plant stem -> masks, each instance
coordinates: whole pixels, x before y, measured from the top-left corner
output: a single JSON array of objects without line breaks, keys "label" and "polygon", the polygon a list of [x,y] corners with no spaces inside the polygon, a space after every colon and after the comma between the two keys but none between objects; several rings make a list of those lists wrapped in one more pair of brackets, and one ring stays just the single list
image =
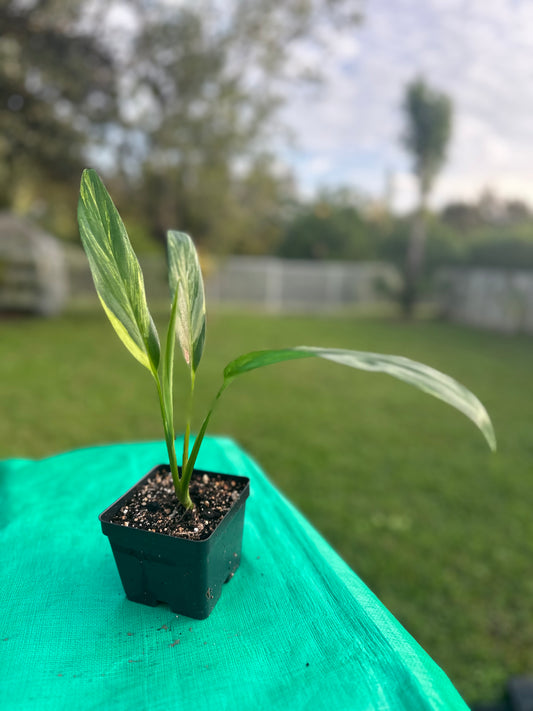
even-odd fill
[{"label": "plant stem", "polygon": [[[190,372],[190,388],[186,412],[186,420],[184,438],[182,462],[182,476],[186,472],[189,458],[189,445],[191,425],[193,401],[194,397],[195,373],[191,367]],[[186,484],[183,478],[181,484],[188,489],[188,481]]]},{"label": "plant stem", "polygon": [[197,456],[211,417],[218,401],[233,378],[228,379],[225,379],[221,387],[216,395],[197,435],[188,462],[187,468],[183,468],[182,473],[182,485],[188,489],[196,461]]},{"label": "plant stem", "polygon": [[152,373],[156,384],[164,428],[165,439],[169,458],[169,463],[175,491],[178,499],[187,509],[193,508],[188,489],[188,485],[183,486],[184,482],[180,479],[175,447],[175,436],[173,424],[173,413],[167,411],[158,372],[153,370]]}]

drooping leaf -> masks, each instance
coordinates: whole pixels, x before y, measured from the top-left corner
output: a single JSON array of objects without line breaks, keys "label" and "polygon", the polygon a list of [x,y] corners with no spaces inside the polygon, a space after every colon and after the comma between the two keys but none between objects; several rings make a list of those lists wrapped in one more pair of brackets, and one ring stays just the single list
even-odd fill
[{"label": "drooping leaf", "polygon": [[412,385],[425,392],[449,404],[464,414],[478,426],[493,451],[496,447],[495,435],[488,413],[475,395],[454,379],[428,366],[404,357],[340,349],[331,349],[301,346],[293,348],[259,351],[244,354],[228,364],[224,371],[225,381],[230,381],[239,375],[254,369],[289,360],[313,357],[317,357],[361,370],[385,373]]},{"label": "drooping leaf", "polygon": [[206,326],[205,298],[203,280],[197,253],[191,238],[185,233],[174,231],[168,231],[167,238],[169,269],[169,281],[172,294],[178,291],[178,313],[176,321],[176,334],[186,362],[195,373],[200,362],[204,346]]},{"label": "drooping leaf", "polygon": [[85,170],[82,176],[78,209],[78,220],[81,239],[88,258],[97,293],[107,315],[120,338],[135,358],[152,372],[157,369],[160,357],[160,348],[158,335],[147,306],[142,272],[119,214],[100,178],[94,170]]}]

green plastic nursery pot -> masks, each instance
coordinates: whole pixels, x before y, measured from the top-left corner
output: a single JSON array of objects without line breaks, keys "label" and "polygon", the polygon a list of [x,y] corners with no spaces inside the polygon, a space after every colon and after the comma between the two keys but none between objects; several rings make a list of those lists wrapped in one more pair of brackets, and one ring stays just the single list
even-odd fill
[{"label": "green plastic nursery pot", "polygon": [[[230,509],[209,537],[202,540],[191,540],[124,526],[111,520],[114,516],[131,497],[134,491],[140,487],[161,468],[168,470],[166,466],[158,465],[99,516],[103,533],[108,536],[127,599],[155,607],[160,602],[167,603],[173,612],[197,619],[205,619],[210,615],[221,594],[223,584],[231,578],[239,566],[240,560],[246,499],[249,495],[249,478],[230,475],[216,475],[225,479],[240,481],[244,487]],[[194,472],[201,476],[210,472]]]}]

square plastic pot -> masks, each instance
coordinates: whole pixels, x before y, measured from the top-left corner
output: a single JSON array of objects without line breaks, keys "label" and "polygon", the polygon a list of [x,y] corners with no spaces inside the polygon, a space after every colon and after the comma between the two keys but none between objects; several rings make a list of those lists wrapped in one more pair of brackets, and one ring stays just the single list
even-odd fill
[{"label": "square plastic pot", "polygon": [[[249,495],[249,478],[230,475],[218,475],[225,479],[242,481],[245,485],[238,498],[210,536],[203,540],[195,541],[124,526],[110,521],[137,489],[161,467],[168,471],[168,467],[160,465],[150,472],[99,516],[103,533],[108,537],[126,595],[130,600],[152,606],[162,602],[167,603],[173,612],[197,619],[204,619],[209,616],[221,595],[223,585],[233,576],[240,563],[245,507],[246,500]],[[194,474],[201,476],[210,473],[201,471]]]}]

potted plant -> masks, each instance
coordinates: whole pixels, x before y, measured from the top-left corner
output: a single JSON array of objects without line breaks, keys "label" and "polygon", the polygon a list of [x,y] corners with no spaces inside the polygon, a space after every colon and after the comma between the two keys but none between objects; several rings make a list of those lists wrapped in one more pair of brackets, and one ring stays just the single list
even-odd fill
[{"label": "potted plant", "polygon": [[[249,494],[249,481],[245,478],[195,470],[195,463],[213,411],[225,390],[234,379],[251,370],[288,360],[316,357],[362,370],[387,373],[448,403],[465,414],[479,427],[491,448],[495,450],[495,438],[491,422],[485,408],[471,392],[451,378],[425,365],[403,357],[342,349],[299,346],[274,350],[253,351],[237,357],[224,368],[222,383],[191,447],[190,434],[195,382],[204,347],[206,327],[204,287],[197,252],[191,239],[184,233],[169,230],[167,237],[168,271],[170,290],[170,312],[164,351],[146,301],[143,276],[123,223],[105,187],[94,170],[85,170],[82,174],[78,214],[81,239],[88,258],[97,293],[105,311],[118,335],[132,355],[150,372],[157,390],[169,462],[152,470],[100,516],[103,531],[109,538],[126,593],[130,599],[152,605],[162,601],[168,603],[174,612],[197,618],[207,618],[219,598],[223,583],[231,577],[239,565],[245,501]],[[180,467],[175,448],[173,385],[174,348],[177,339],[189,371],[189,396],[185,411],[185,431]]]}]

